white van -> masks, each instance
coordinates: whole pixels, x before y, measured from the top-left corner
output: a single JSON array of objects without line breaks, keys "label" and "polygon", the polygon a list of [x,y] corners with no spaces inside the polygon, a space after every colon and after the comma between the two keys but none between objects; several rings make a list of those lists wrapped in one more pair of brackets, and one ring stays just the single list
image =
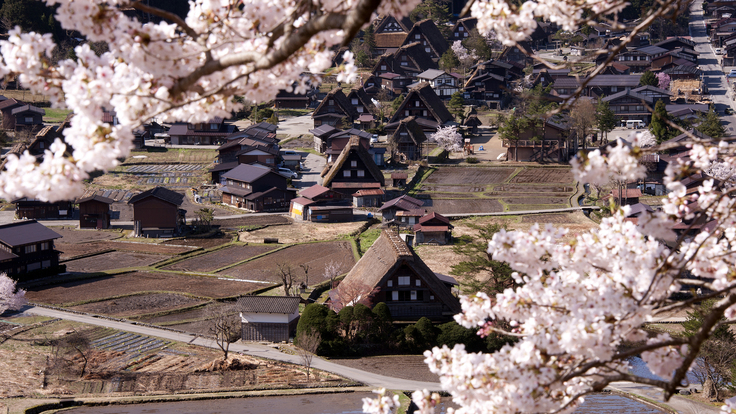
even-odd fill
[{"label": "white van", "polygon": [[644,128],[645,125],[643,121],[639,120],[626,120],[626,128],[631,129],[637,129]]},{"label": "white van", "polygon": [[723,53],[722,49],[720,48],[716,48],[715,51],[714,51],[716,55],[722,55]]}]

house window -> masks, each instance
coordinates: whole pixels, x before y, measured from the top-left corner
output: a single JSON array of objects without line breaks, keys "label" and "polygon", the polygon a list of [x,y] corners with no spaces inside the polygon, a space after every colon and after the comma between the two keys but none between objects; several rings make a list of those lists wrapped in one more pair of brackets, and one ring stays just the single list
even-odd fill
[{"label": "house window", "polygon": [[427,116],[427,112],[425,109],[423,112],[423,116],[427,117],[425,116]]},{"label": "house window", "polygon": [[193,130],[195,129],[195,126],[192,124],[187,124],[188,129]]},{"label": "house window", "polygon": [[418,101],[415,101],[415,107],[419,107],[420,105],[420,101],[416,100]]},{"label": "house window", "polygon": [[432,295],[430,295],[430,300],[434,300],[434,296]]},{"label": "house window", "polygon": [[617,86],[611,86],[611,91],[613,92],[617,92]]},{"label": "house window", "polygon": [[332,100],[329,100],[329,105],[332,106],[334,105],[334,100],[330,99]]},{"label": "house window", "polygon": [[372,82],[366,83],[366,86],[369,87],[373,87],[374,85],[374,83]]},{"label": "house window", "polygon": [[406,286],[410,285],[410,276],[399,276],[398,281],[399,286]]},{"label": "house window", "polygon": [[366,176],[364,174],[364,170],[357,170],[357,175],[358,177],[362,177]]},{"label": "house window", "polygon": [[460,35],[460,33],[456,32],[454,34],[455,37],[459,37]]},{"label": "house window", "polygon": [[357,161],[351,161],[351,167],[357,167]]},{"label": "house window", "polygon": [[402,61],[401,64],[401,66],[407,66],[408,64],[408,62]]},{"label": "house window", "polygon": [[36,247],[38,247],[34,244],[32,245],[27,245],[24,250],[25,254],[33,253],[37,251]]},{"label": "house window", "polygon": [[216,123],[210,123],[210,130],[217,130],[218,128],[218,124]]},{"label": "house window", "polygon": [[425,47],[425,52],[428,53],[432,52],[431,51],[431,50],[428,46],[426,49]]},{"label": "house window", "polygon": [[421,35],[419,34],[415,34],[415,39],[419,40],[420,38],[421,40]]},{"label": "house window", "polygon": [[461,32],[465,31],[464,30],[463,26],[461,26],[457,29]]},{"label": "house window", "polygon": [[266,164],[273,164],[274,162],[274,160],[270,158],[268,159],[266,159]]},{"label": "house window", "polygon": [[363,113],[363,109],[362,104],[361,106],[357,106],[356,108],[358,113]]},{"label": "house window", "polygon": [[644,109],[643,105],[638,105],[636,108],[637,111],[643,111]]},{"label": "house window", "polygon": [[406,117],[410,116],[409,111],[407,110],[405,110],[405,116],[408,116]]},{"label": "house window", "polygon": [[40,149],[44,149],[44,142],[39,142],[39,147]]},{"label": "house window", "polygon": [[41,245],[41,250],[49,250],[50,243],[48,242],[42,242]]},{"label": "house window", "polygon": [[411,293],[410,300],[414,301],[417,300],[417,291],[411,291]]},{"label": "house window", "polygon": [[358,105],[358,99],[356,98],[352,98],[351,101],[352,105]]},{"label": "house window", "polygon": [[464,32],[463,35],[464,37],[468,37],[468,32]]},{"label": "house window", "polygon": [[400,300],[399,299],[399,292],[397,291],[393,291],[392,294],[391,300],[396,301]]},{"label": "house window", "polygon": [[416,281],[416,285],[417,287],[421,286],[421,282],[420,279],[417,279]]},{"label": "house window", "polygon": [[390,287],[394,286],[393,285],[393,281],[392,280],[388,280],[387,282],[387,286]]},{"label": "house window", "polygon": [[33,117],[25,117],[25,123],[29,124],[32,123],[33,123]]},{"label": "house window", "polygon": [[384,71],[382,70],[387,70],[387,69],[386,65],[381,65],[381,70]]},{"label": "house window", "polygon": [[401,217],[401,222],[405,223],[406,221],[406,217],[401,216],[403,217]]},{"label": "house window", "polygon": [[349,170],[344,170],[343,173],[343,177],[349,178],[350,176],[351,178],[351,171]]}]

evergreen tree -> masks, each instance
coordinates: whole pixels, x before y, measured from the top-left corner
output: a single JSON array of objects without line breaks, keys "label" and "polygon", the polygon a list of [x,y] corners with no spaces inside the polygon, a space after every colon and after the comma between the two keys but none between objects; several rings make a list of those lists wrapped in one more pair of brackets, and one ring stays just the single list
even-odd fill
[{"label": "evergreen tree", "polygon": [[598,129],[605,134],[607,140],[607,134],[615,128],[617,120],[616,121],[615,113],[611,110],[608,102],[600,100],[599,98],[596,110],[596,117]]},{"label": "evergreen tree", "polygon": [[278,125],[279,121],[279,120],[275,112],[271,114],[271,115],[267,120],[266,118],[266,122],[270,123],[274,125]]},{"label": "evergreen tree", "polygon": [[372,24],[369,24],[364,32],[363,39],[363,43],[368,51],[372,57],[375,52],[376,45],[375,38],[374,29]]},{"label": "evergreen tree", "polygon": [[415,22],[425,19],[432,19],[434,22],[441,31],[446,27],[445,23],[449,21],[450,17],[449,8],[447,3],[441,0],[423,0],[410,14],[410,19]]},{"label": "evergreen tree", "polygon": [[468,224],[471,228],[477,231],[477,236],[464,235],[459,237],[453,248],[454,253],[463,256],[463,260],[456,265],[452,266],[451,274],[462,278],[462,285],[466,287],[465,291],[469,293],[482,292],[492,296],[516,285],[511,275],[512,271],[507,263],[492,260],[487,253],[488,245],[494,234],[506,229],[505,225],[494,223],[484,225]]},{"label": "evergreen tree", "polygon": [[486,61],[492,58],[492,52],[485,37],[480,34],[477,29],[473,29],[470,33],[468,38],[462,41],[463,46],[474,53],[482,61]]},{"label": "evergreen tree", "polygon": [[454,93],[451,97],[447,106],[451,113],[453,113],[457,118],[461,118],[463,116],[464,104],[464,99],[461,92],[459,91]]},{"label": "evergreen tree", "polygon": [[699,113],[700,123],[696,130],[713,138],[722,138],[725,134],[725,130],[717,113],[716,113],[713,105],[711,105],[708,112],[705,114]]},{"label": "evergreen tree", "polygon": [[404,97],[403,95],[399,95],[393,100],[391,104],[391,108],[393,109],[394,113],[398,110],[402,103],[403,103]]},{"label": "evergreen tree", "polygon": [[455,53],[452,48],[448,48],[446,52],[442,56],[439,61],[439,65],[442,70],[449,71],[453,69],[460,66],[460,61]]},{"label": "evergreen tree", "polygon": [[659,82],[654,73],[650,71],[647,71],[641,76],[640,81],[640,86],[645,86],[649,85],[657,87]]},{"label": "evergreen tree", "polygon": [[514,147],[514,154],[513,159],[518,162],[518,140],[520,139],[521,133],[530,129],[535,130],[537,125],[536,118],[532,119],[525,116],[518,116],[512,113],[498,129],[499,136],[504,140],[507,140],[513,143]]},{"label": "evergreen tree", "polygon": [[660,100],[656,103],[649,129],[656,139],[658,144],[670,139],[672,135],[671,127],[667,123],[669,118],[664,101]]}]

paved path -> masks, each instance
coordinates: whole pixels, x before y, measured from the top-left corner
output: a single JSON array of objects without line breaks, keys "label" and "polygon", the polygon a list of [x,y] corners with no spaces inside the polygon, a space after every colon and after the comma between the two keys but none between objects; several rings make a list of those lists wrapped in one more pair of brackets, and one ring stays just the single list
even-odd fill
[{"label": "paved path", "polygon": [[[675,395],[669,401],[665,402],[662,397],[663,393],[661,390],[650,386],[628,382],[617,382],[607,387],[617,391],[642,397],[646,399],[652,400],[664,405],[682,414],[716,414],[721,413],[720,409],[712,406]],[[690,387],[695,389],[695,386]]]},{"label": "paved path", "polygon": [[[29,306],[22,313],[53,317],[130,332],[213,348],[219,349],[214,341],[195,335],[167,330],[149,326],[139,325],[132,322],[125,322],[34,306]],[[372,373],[336,364],[319,358],[314,358],[312,367],[329,372],[360,382],[373,387],[384,387],[388,389],[406,390],[425,389],[436,391],[442,390],[439,383],[434,383],[399,379]],[[297,364],[302,364],[298,356],[283,353],[271,347],[262,345],[250,344],[231,344],[230,348],[231,352],[239,352],[254,356]]]}]

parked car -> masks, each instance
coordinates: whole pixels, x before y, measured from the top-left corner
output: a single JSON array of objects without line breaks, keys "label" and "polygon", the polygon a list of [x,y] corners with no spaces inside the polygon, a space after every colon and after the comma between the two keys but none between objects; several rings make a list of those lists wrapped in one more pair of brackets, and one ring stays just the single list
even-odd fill
[{"label": "parked car", "polygon": [[721,55],[723,54],[723,50],[720,48],[716,48],[714,52],[717,55]]},{"label": "parked car", "polygon": [[726,115],[730,115],[734,113],[733,109],[729,107],[728,107],[724,110],[724,114]]},{"label": "parked car", "polygon": [[378,140],[379,136],[377,134],[373,134],[371,138],[370,139],[370,144],[372,145],[378,142]]},{"label": "parked car", "polygon": [[279,167],[278,170],[279,173],[287,177],[292,178],[298,178],[298,174],[288,168],[283,167]]}]

